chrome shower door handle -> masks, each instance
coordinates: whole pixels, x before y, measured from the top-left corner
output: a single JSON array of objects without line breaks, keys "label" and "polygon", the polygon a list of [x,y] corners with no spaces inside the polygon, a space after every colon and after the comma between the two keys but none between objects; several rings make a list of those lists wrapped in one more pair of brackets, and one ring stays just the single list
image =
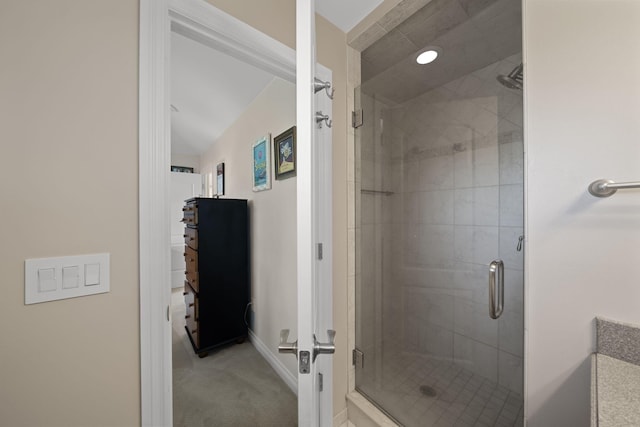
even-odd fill
[{"label": "chrome shower door handle", "polygon": [[504,306],[504,264],[502,260],[493,260],[489,266],[489,314],[492,319],[498,319],[503,312]]}]

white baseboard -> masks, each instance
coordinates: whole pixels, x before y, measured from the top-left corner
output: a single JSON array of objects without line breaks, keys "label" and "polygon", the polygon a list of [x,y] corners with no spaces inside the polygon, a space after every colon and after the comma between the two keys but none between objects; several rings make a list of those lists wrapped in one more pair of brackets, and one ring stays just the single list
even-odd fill
[{"label": "white baseboard", "polygon": [[172,270],[171,277],[172,290],[173,289],[180,288],[184,287],[185,278],[185,274],[184,269],[180,269],[182,270]]},{"label": "white baseboard", "polygon": [[257,336],[252,330],[249,330],[249,334],[250,340],[254,346],[281,378],[297,396],[297,379],[284,365]]}]

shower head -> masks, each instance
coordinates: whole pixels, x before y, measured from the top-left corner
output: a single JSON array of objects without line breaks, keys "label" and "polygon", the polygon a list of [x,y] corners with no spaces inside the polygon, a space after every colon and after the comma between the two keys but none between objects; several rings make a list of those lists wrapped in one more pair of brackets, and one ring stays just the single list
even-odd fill
[{"label": "shower head", "polygon": [[516,67],[507,75],[498,75],[497,80],[503,85],[508,88],[512,89],[523,90],[522,82],[523,84],[523,65],[522,63]]}]

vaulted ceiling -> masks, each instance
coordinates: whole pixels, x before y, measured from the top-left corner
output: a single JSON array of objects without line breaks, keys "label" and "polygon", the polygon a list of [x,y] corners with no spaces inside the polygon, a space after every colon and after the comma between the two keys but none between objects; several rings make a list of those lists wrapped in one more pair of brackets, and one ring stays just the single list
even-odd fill
[{"label": "vaulted ceiling", "polygon": [[[269,73],[192,40],[179,34],[172,33],[171,48],[171,90],[172,118],[171,123],[172,153],[192,155],[199,155],[206,151],[241,114],[274,77]],[[346,32],[350,29],[379,4],[383,0],[317,0],[317,12]]]},{"label": "vaulted ceiling", "polygon": [[241,114],[274,77],[269,73],[172,31],[171,46],[171,124],[172,152],[178,154],[199,155],[206,151]]}]

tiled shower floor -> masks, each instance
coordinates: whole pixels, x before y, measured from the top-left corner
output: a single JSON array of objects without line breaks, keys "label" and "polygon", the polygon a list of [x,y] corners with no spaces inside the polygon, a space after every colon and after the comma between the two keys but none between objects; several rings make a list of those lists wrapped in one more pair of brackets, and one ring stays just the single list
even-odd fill
[{"label": "tiled shower floor", "polygon": [[[376,403],[385,402],[379,405],[406,427],[423,426],[523,426],[523,399],[519,394],[458,366],[450,361],[435,360],[419,355],[399,355],[391,358],[387,357],[383,366],[369,368],[381,371],[381,381],[358,384],[358,389]],[[426,395],[421,390],[421,386],[427,386],[435,391],[435,396]]]}]

